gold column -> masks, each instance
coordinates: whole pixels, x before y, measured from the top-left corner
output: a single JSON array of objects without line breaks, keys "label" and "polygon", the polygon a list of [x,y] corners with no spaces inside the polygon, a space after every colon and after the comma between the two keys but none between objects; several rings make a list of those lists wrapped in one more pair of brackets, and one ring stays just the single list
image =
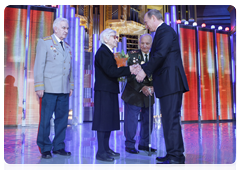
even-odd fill
[{"label": "gold column", "polygon": [[124,5],[122,6],[123,10],[123,20],[125,20],[126,22],[127,18],[127,5]]},{"label": "gold column", "polygon": [[118,5],[118,19],[121,19],[122,7],[122,5]]},{"label": "gold column", "polygon": [[112,18],[112,5],[107,5],[106,8],[106,18],[105,22],[107,20],[111,20]]},{"label": "gold column", "polygon": [[104,29],[104,5],[100,5],[100,13],[99,26],[99,33],[101,33]]},{"label": "gold column", "polygon": [[92,43],[93,29],[93,5],[90,5],[89,18],[89,47],[88,52],[92,52]]}]

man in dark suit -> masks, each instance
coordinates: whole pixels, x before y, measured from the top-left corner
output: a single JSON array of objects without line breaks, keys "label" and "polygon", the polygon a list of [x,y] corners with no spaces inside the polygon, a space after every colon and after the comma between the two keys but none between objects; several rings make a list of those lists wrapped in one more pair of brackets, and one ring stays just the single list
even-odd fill
[{"label": "man in dark suit", "polygon": [[[42,158],[48,159],[52,158],[51,151],[53,148],[53,153],[67,156],[71,156],[71,152],[65,151],[65,145],[64,141],[67,127],[68,120],[69,104],[69,96],[71,96],[74,86],[72,71],[72,52],[71,48],[67,43],[63,41],[67,37],[69,27],[67,19],[63,18],[56,18],[53,24],[54,34],[39,40],[37,45],[35,62],[34,69],[34,78],[35,90],[38,96],[43,98],[42,99],[41,116],[40,120],[39,129],[37,140],[37,144],[41,150]],[[50,132],[50,120],[52,117],[54,111],[55,115],[55,137],[52,143],[49,138]]]},{"label": "man in dark suit", "polygon": [[[149,107],[151,108],[151,117],[153,117],[153,113],[154,95],[152,95],[154,92],[151,79],[150,80],[147,76],[142,83],[138,83],[135,78],[135,74],[127,77],[127,82],[126,86],[122,95],[122,100],[123,98],[125,106],[124,119],[124,134],[126,138],[125,145],[125,150],[130,153],[136,154],[140,153],[135,147],[136,140],[133,138],[135,137],[138,124],[138,116],[141,111],[140,117],[141,121],[140,135],[140,139],[138,147],[139,150],[144,150],[149,151]],[[149,60],[149,51],[151,47],[152,43],[152,38],[150,34],[145,34],[140,37],[139,43],[140,49],[138,50],[131,51],[127,54],[129,54],[128,65],[139,64],[143,64]],[[149,106],[149,95],[151,96],[151,105]],[[153,121],[151,121],[151,132],[153,127]],[[157,150],[152,148],[151,147],[151,151],[154,152]]]},{"label": "man in dark suit", "polygon": [[94,89],[95,93],[94,98],[94,114],[93,119],[92,130],[97,130],[98,150],[96,156],[96,160],[107,161],[114,161],[113,157],[121,155],[120,154],[110,149],[109,144],[109,140],[111,131],[120,129],[120,121],[118,100],[119,86],[118,77],[131,75],[131,73],[133,70],[134,66],[117,67],[116,61],[113,52],[113,48],[117,46],[118,38],[116,31],[109,29],[105,29],[100,35],[100,40],[102,44],[98,50],[95,56],[95,82]]},{"label": "man in dark suit", "polygon": [[161,13],[157,10],[153,9],[146,13],[144,17],[144,21],[146,28],[150,30],[151,32],[156,31],[150,55],[151,56],[149,62],[142,65],[142,70],[137,74],[136,78],[139,82],[143,80],[146,75],[148,76],[153,75],[153,84],[156,97],[160,99],[160,103],[162,116],[162,122],[167,154],[165,157],[157,157],[157,160],[163,163],[178,164],[185,163],[184,148],[180,122],[180,113],[183,93],[189,91],[187,80],[183,66],[181,56],[180,49],[176,32],[169,26],[164,23]]}]

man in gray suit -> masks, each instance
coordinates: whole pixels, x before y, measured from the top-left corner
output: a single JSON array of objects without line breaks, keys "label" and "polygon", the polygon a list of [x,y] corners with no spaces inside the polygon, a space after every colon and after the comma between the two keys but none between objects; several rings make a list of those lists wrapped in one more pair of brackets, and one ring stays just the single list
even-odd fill
[{"label": "man in gray suit", "polygon": [[[50,36],[43,38],[39,40],[37,45],[35,62],[34,69],[34,78],[35,90],[37,94],[41,99],[42,96],[42,102],[41,115],[38,134],[37,143],[40,149],[43,158],[47,159],[52,158],[51,151],[52,149],[54,154],[58,154],[68,156],[72,153],[65,151],[65,145],[64,141],[65,137],[68,120],[69,104],[69,96],[71,96],[74,86],[72,71],[72,51],[70,47],[67,43],[63,41],[67,37],[69,27],[67,19],[63,18],[56,18],[53,24],[54,33]],[[53,141],[51,142],[49,138],[50,130],[50,120],[54,111],[55,115],[55,136]]]}]

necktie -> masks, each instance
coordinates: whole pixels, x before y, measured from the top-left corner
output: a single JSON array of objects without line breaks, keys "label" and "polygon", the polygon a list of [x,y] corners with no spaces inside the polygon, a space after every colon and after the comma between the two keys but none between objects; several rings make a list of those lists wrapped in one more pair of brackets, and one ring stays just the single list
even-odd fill
[{"label": "necktie", "polygon": [[60,43],[64,51],[63,43],[61,40]]},{"label": "necktie", "polygon": [[148,56],[149,55],[145,54],[145,62],[148,62]]}]

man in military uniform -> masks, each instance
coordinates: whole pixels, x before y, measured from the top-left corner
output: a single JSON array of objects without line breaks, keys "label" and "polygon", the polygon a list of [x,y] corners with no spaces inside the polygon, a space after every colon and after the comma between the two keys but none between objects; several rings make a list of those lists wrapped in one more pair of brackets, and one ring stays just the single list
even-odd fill
[{"label": "man in military uniform", "polygon": [[[140,139],[138,147],[139,150],[143,150],[150,151],[148,146],[149,142],[149,107],[151,107],[151,115],[153,118],[153,114],[154,94],[154,90],[152,84],[151,78],[146,77],[142,83],[138,83],[135,78],[135,74],[130,76],[128,76],[126,86],[122,95],[122,99],[124,100],[125,105],[124,110],[125,108],[124,119],[124,134],[126,138],[125,145],[125,150],[130,153],[136,154],[140,153],[135,147],[136,140],[133,138],[135,137],[138,123],[138,116],[140,112],[141,125],[140,134]],[[128,65],[137,64],[143,64],[149,60],[149,51],[151,47],[152,43],[152,38],[150,34],[145,34],[140,37],[139,45],[141,49],[129,52],[129,56]],[[149,106],[149,94],[151,97],[151,106]],[[151,120],[151,131],[153,126],[153,122]],[[151,151],[154,152],[157,150],[152,148],[151,147]]]},{"label": "man in military uniform", "polygon": [[[65,145],[64,141],[65,137],[68,120],[69,104],[69,96],[71,96],[74,86],[72,71],[72,54],[70,46],[66,42],[62,41],[67,37],[69,27],[67,19],[63,18],[56,18],[53,24],[54,34],[39,40],[37,46],[36,51],[36,55],[34,69],[34,78],[35,90],[38,96],[42,98],[42,102],[41,115],[38,134],[37,140],[37,144],[39,147],[43,158],[48,159],[52,157],[51,150],[53,150],[53,153],[68,156],[72,153],[65,151]],[[53,141],[51,142],[49,138],[50,130],[50,120],[54,112],[55,114],[55,136]]]}]

